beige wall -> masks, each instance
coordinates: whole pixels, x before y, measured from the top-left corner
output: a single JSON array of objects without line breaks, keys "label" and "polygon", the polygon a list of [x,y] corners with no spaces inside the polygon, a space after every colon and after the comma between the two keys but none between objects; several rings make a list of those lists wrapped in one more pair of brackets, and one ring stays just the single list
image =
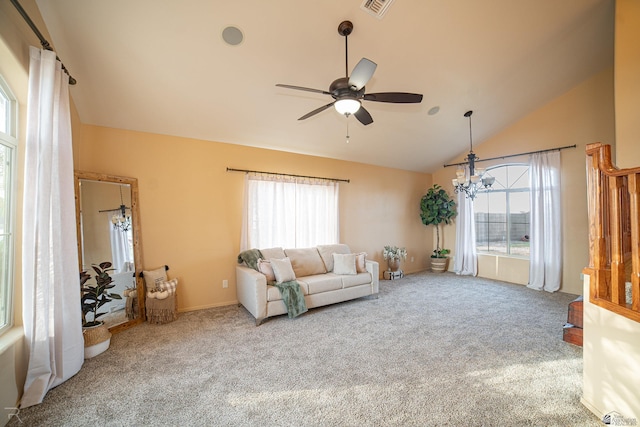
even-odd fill
[{"label": "beige wall", "polygon": [[640,95],[640,63],[639,56],[640,30],[640,0],[616,0],[615,46],[615,103],[616,125],[616,148],[615,157],[616,165],[621,168],[636,167],[640,165],[640,122],[638,118],[640,114],[640,104],[638,96]]},{"label": "beige wall", "polygon": [[[640,323],[631,320],[585,301],[584,310],[584,342],[583,395],[582,402],[593,412],[600,417],[614,410],[626,418],[631,418],[640,424]],[[640,124],[637,106],[640,95],[640,87],[638,80],[640,68],[640,3],[636,0],[618,0],[616,4],[615,71],[616,154],[617,167],[640,167]],[[589,277],[585,277],[584,287],[585,296],[589,291]]]},{"label": "beige wall", "polygon": [[[419,200],[431,183],[429,175],[322,158],[220,143],[83,125],[81,139],[75,138],[78,149],[77,169],[138,178],[144,267],[148,269],[167,264],[170,268],[169,275],[179,279],[179,310],[190,310],[235,303],[235,261],[239,251],[244,174],[226,171],[227,167],[350,179],[350,183],[340,184],[340,238],[355,251],[366,251],[370,258],[383,262],[381,252],[384,245],[393,244],[406,247],[410,256],[403,268],[408,272],[427,269],[433,233],[421,224],[419,213]],[[222,289],[222,280],[229,280],[229,288]]]},{"label": "beige wall", "polygon": [[[594,142],[614,143],[613,92],[613,70],[608,69],[588,79],[566,93],[479,145],[474,150],[481,159],[576,144],[578,148],[563,150],[561,154],[561,176],[563,215],[563,280],[561,291],[576,294],[582,294],[581,271],[587,264],[588,249],[585,162],[585,145]],[[479,255],[478,276],[522,284],[528,284],[528,260],[513,257],[486,255]],[[439,183],[448,190],[452,191],[451,179],[455,176],[455,168],[444,168],[433,175],[434,182]],[[510,162],[527,162],[527,155],[513,158],[479,163],[483,167]],[[455,225],[450,225],[444,230],[451,248],[455,246]],[[474,121],[481,120],[482,111],[474,112]],[[466,125],[461,113],[460,126]],[[467,154],[461,153],[460,159]]]}]

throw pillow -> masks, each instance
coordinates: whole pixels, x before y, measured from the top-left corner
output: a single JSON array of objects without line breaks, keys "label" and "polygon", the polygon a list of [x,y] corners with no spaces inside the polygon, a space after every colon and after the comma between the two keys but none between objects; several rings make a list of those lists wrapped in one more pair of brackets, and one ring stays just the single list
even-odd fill
[{"label": "throw pillow", "polygon": [[334,263],[333,271],[335,274],[342,275],[353,275],[357,274],[356,267],[356,254],[343,254],[333,253],[333,265]]},{"label": "throw pillow", "polygon": [[346,254],[352,253],[351,252],[347,244],[333,244],[329,245],[318,245],[317,248],[324,263],[327,272],[333,272],[333,253]]},{"label": "throw pillow", "polygon": [[365,273],[367,272],[366,267],[366,262],[365,264],[367,254],[365,252],[361,252],[361,253],[356,254],[356,269],[357,273]]},{"label": "throw pillow", "polygon": [[296,279],[296,277],[292,267],[291,262],[289,258],[282,259],[270,259],[271,264],[277,284],[282,284],[280,283],[291,281]]},{"label": "throw pillow", "polygon": [[273,284],[276,280],[275,275],[270,261],[262,260],[264,259],[259,259],[258,262],[258,271],[266,276],[267,282],[269,284]]},{"label": "throw pillow", "polygon": [[158,284],[164,282],[168,280],[165,267],[164,266],[151,270],[147,271],[143,271],[143,276],[146,284],[147,290],[156,289],[158,288]]},{"label": "throw pillow", "polygon": [[162,282],[157,285],[157,289],[160,291],[168,291],[168,295],[175,295],[178,282],[178,278],[174,278],[174,279],[167,281]]}]

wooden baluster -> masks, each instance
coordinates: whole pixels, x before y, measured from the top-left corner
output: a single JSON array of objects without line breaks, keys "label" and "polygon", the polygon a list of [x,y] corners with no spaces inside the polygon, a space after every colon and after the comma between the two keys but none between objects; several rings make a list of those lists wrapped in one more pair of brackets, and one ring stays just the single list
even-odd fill
[{"label": "wooden baluster", "polygon": [[593,198],[594,212],[593,218],[594,238],[594,265],[595,281],[594,285],[596,289],[595,295],[599,298],[609,300],[611,295],[609,287],[609,272],[607,269],[608,259],[607,255],[608,249],[607,228],[606,230],[607,220],[605,205],[608,193],[606,184],[607,178],[605,174],[598,168],[598,159],[594,155],[594,188],[589,197]]},{"label": "wooden baluster", "polygon": [[608,208],[610,224],[611,242],[611,302],[618,304],[625,304],[625,271],[624,260],[623,237],[623,230],[622,191],[624,188],[624,177],[609,177],[608,181],[609,185],[609,203]]},{"label": "wooden baluster", "polygon": [[628,179],[628,188],[630,199],[631,236],[632,268],[631,276],[632,298],[632,309],[640,313],[640,173],[631,173]]}]

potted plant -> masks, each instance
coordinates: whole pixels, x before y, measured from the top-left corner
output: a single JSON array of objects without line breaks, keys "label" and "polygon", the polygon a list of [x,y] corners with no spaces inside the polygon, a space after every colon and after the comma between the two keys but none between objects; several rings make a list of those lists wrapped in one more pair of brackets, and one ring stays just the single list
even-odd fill
[{"label": "potted plant", "polygon": [[421,211],[420,215],[422,221],[425,226],[434,225],[436,230],[436,248],[431,256],[431,265],[432,271],[442,272],[446,270],[446,265],[450,251],[440,247],[440,230],[441,224],[450,224],[456,214],[455,203],[444,189],[435,183],[421,199],[420,207]]},{"label": "potted plant", "polygon": [[388,261],[389,271],[398,271],[400,267],[400,260],[406,260],[407,255],[407,251],[404,247],[400,248],[396,246],[384,246],[383,253],[383,258]]},{"label": "potted plant", "polygon": [[[121,295],[114,293],[110,293],[109,290],[115,287],[108,271],[113,271],[111,262],[103,262],[98,265],[91,265],[95,273],[95,284],[91,283],[87,283],[92,277],[85,271],[80,272],[80,281],[83,335],[85,343],[85,358],[91,358],[103,352],[109,347],[110,343],[111,334],[102,321],[97,319],[107,313],[105,312],[99,312],[100,307],[114,299],[122,299]],[[89,321],[87,315],[92,314]]]}]

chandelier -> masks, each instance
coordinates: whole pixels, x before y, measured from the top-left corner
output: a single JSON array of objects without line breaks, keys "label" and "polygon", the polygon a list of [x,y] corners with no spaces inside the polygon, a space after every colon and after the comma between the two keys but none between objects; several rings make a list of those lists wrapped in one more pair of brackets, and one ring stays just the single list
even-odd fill
[{"label": "chandelier", "polygon": [[473,151],[472,139],[471,116],[474,111],[467,111],[463,117],[469,117],[470,151],[465,160],[468,165],[468,169],[461,167],[456,170],[456,177],[452,181],[455,193],[463,192],[467,198],[474,200],[478,191],[489,189],[495,181],[495,177],[484,177],[485,172],[485,168],[475,168],[475,162],[479,159]]},{"label": "chandelier", "polygon": [[126,211],[128,208],[124,205],[122,193],[122,186],[119,186],[120,192],[121,204],[119,208],[113,210],[118,212],[113,215],[111,221],[114,227],[114,229],[119,230],[126,232],[131,229],[131,216]]}]

